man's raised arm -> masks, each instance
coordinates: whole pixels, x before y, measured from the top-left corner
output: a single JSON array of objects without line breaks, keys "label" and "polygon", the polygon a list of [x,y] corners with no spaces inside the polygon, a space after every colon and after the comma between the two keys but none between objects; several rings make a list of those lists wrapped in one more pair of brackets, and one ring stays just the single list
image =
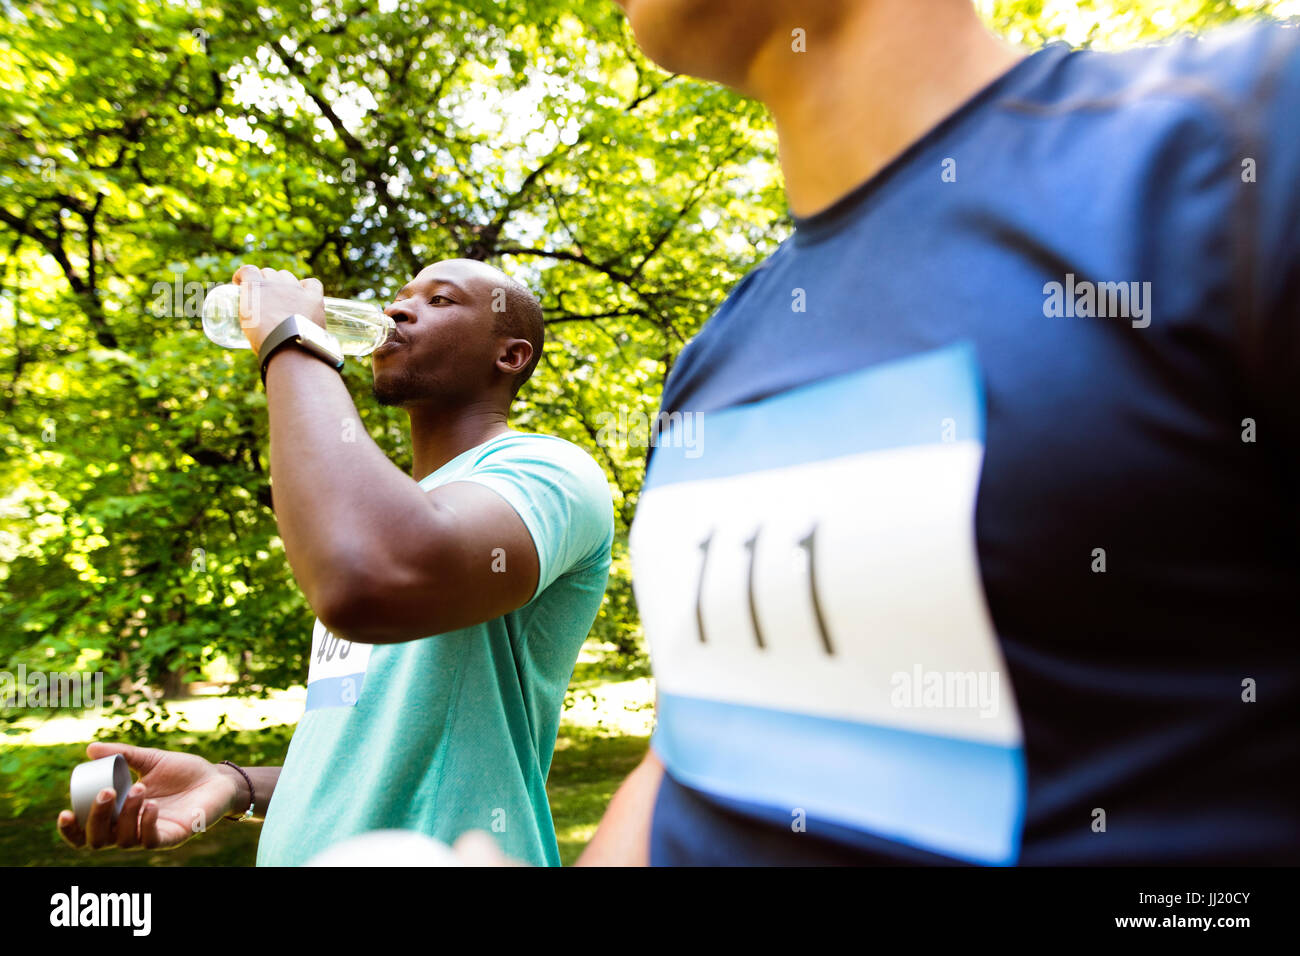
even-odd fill
[{"label": "man's raised arm", "polygon": [[[525,524],[511,506],[490,490],[467,483],[452,483],[427,492],[392,463],[366,433],[341,376],[323,362],[298,349],[280,349],[269,362],[266,378],[275,515],[289,563],[309,605],[329,630],[351,641],[397,644],[485,621],[517,609],[533,597],[538,577],[537,551]],[[245,330],[256,354],[262,340],[285,317],[296,312],[324,325],[322,289],[317,279],[298,280],[286,272],[243,266],[234,279],[249,288],[240,306]],[[511,556],[505,571],[498,574],[491,566],[494,548]]]}]

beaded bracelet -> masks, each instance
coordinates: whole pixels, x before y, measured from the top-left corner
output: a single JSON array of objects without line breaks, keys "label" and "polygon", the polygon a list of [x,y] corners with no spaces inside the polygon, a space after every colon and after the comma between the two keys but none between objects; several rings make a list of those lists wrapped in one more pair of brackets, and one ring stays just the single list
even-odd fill
[{"label": "beaded bracelet", "polygon": [[251,818],[254,813],[254,807],[255,793],[252,785],[251,780],[245,771],[229,760],[223,760],[220,763],[231,767],[243,776],[249,788],[250,798],[248,807],[241,816],[233,817],[227,814],[224,818],[239,822],[243,822]]}]

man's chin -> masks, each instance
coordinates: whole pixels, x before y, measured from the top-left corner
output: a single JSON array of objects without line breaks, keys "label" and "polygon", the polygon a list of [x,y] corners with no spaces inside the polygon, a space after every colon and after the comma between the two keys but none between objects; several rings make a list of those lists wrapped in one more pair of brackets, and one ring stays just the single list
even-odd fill
[{"label": "man's chin", "polygon": [[401,387],[401,383],[388,380],[377,379],[372,379],[371,392],[373,399],[381,406],[397,407],[405,403],[408,399],[408,389]]},{"label": "man's chin", "polygon": [[372,379],[371,394],[375,401],[382,406],[403,407],[415,404],[426,404],[435,400],[443,391],[436,380],[423,376],[414,378],[406,373],[377,375]]},{"label": "man's chin", "polygon": [[372,382],[371,394],[376,403],[382,406],[394,407],[398,407],[404,404],[406,400],[406,396],[402,393],[389,387],[382,387]]}]

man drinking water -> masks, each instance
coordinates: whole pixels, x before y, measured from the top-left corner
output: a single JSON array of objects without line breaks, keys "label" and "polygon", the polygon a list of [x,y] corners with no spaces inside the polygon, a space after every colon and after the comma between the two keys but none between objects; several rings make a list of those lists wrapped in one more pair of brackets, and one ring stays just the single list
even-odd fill
[{"label": "man drinking water", "polygon": [[541,307],[523,286],[482,262],[455,258],[428,266],[402,288],[386,312],[396,323],[395,335],[373,354],[373,396],[409,414],[414,478],[401,473],[367,436],[333,358],[284,335],[280,322],[324,324],[321,284],[270,269],[240,268],[234,280],[247,288],[240,312],[254,353],[264,357],[276,519],[295,578],[315,613],[305,709],[283,767],[240,768],[187,754],[104,743],[89,745],[91,758],[121,752],[140,775],[114,823],[112,790],[102,791],[83,829],[69,810],[58,817],[61,835],[74,846],[170,847],[190,838],[196,818],[211,821],[227,814],[264,818],[258,865],[297,865],[347,837],[371,830],[407,828],[450,843],[469,829],[487,831],[513,857],[540,865],[559,865],[559,855],[545,790],[565,689],[605,591],[613,533],[612,503],[603,472],[588,454],[561,438],[513,431],[506,425],[510,405],[541,357],[544,335]]}]

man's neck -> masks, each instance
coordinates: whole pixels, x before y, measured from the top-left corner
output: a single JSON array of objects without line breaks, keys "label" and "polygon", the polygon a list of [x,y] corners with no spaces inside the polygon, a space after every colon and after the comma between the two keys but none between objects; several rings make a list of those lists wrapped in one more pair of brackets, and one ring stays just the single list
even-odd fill
[{"label": "man's neck", "polygon": [[[987,31],[970,3],[957,0],[875,0],[846,4],[840,20],[807,30],[807,52],[792,52],[790,32],[777,30],[751,62],[743,91],[764,101],[774,116],[780,143],[780,156],[790,208],[795,215],[805,217],[820,212],[870,178],[983,87],[997,78],[1022,58],[1024,54]],[[935,168],[936,189],[942,170]]]},{"label": "man's neck", "polygon": [[417,481],[431,474],[464,452],[510,430],[504,411],[494,404],[486,402],[456,409],[436,408],[420,405],[406,407],[410,421],[413,459],[412,475]]}]

